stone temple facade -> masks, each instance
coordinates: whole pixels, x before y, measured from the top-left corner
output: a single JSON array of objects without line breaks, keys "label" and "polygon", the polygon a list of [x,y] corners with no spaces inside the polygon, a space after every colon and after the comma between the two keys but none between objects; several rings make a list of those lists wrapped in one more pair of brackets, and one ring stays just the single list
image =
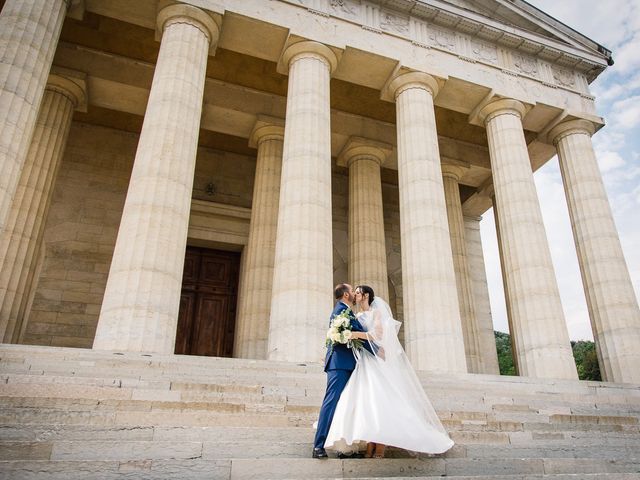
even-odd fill
[{"label": "stone temple facade", "polygon": [[558,154],[600,367],[605,381],[640,383],[640,315],[590,138],[603,125],[588,86],[612,62],[611,52],[521,0],[185,0],[5,0],[0,17],[0,332],[3,342],[131,352],[175,353],[303,362],[320,360],[334,284],[343,281],[371,284],[404,322],[401,338],[416,369],[447,373],[498,373],[479,227],[481,214],[494,207],[509,320],[518,372],[527,377],[573,379],[577,377],[532,172]]}]

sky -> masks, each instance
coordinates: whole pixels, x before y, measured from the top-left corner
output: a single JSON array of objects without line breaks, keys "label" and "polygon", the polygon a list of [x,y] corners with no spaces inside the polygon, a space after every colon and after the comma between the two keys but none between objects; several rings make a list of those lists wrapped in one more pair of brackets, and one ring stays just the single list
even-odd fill
[{"label": "sky", "polygon": [[[591,93],[595,95],[598,114],[605,118],[606,126],[593,136],[594,146],[636,295],[640,295],[640,0],[527,0],[534,6],[612,51],[615,64],[607,69],[590,85]],[[588,314],[557,156],[534,173],[535,181],[569,334],[571,340],[593,340]],[[489,210],[482,216],[481,231],[494,328],[505,333],[508,329],[493,211]]]}]

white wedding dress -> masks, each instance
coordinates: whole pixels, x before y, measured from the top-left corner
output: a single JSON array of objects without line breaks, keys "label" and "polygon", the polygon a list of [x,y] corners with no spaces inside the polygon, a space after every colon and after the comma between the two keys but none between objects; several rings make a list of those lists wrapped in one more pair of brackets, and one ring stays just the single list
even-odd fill
[{"label": "white wedding dress", "polygon": [[454,443],[448,436],[420,383],[397,337],[400,323],[393,319],[389,306],[383,300],[376,297],[369,310],[359,316],[359,320],[365,328],[376,353],[372,354],[364,349],[356,350],[357,365],[340,397],[324,447],[344,452],[362,449],[365,442],[373,442],[417,452],[437,454],[450,449]]}]

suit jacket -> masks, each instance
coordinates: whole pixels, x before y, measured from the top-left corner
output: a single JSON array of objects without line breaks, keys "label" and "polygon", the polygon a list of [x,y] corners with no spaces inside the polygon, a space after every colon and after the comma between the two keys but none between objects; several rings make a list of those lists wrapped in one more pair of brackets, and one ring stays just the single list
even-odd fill
[{"label": "suit jacket", "polygon": [[[352,350],[343,344],[338,343],[328,347],[325,362],[325,366],[324,371],[335,370],[347,370],[351,371],[355,369],[356,361],[354,356]],[[365,330],[357,319],[351,309],[349,309],[349,315],[352,331],[364,332]],[[339,300],[335,306],[329,321],[329,326],[334,317],[338,316],[345,310],[349,308]],[[368,342],[364,341],[364,348],[370,350]]]}]

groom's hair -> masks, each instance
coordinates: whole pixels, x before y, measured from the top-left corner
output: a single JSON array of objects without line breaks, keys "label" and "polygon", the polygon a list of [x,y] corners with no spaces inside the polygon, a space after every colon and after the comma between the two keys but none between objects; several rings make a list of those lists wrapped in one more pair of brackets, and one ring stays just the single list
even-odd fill
[{"label": "groom's hair", "polygon": [[334,292],[335,298],[336,300],[340,300],[343,296],[343,295],[349,291],[349,285],[344,283],[343,283],[336,285]]},{"label": "groom's hair", "polygon": [[365,285],[359,285],[355,288],[360,290],[363,295],[368,293],[368,304],[371,305],[374,299],[375,298],[373,289],[369,286]]}]

